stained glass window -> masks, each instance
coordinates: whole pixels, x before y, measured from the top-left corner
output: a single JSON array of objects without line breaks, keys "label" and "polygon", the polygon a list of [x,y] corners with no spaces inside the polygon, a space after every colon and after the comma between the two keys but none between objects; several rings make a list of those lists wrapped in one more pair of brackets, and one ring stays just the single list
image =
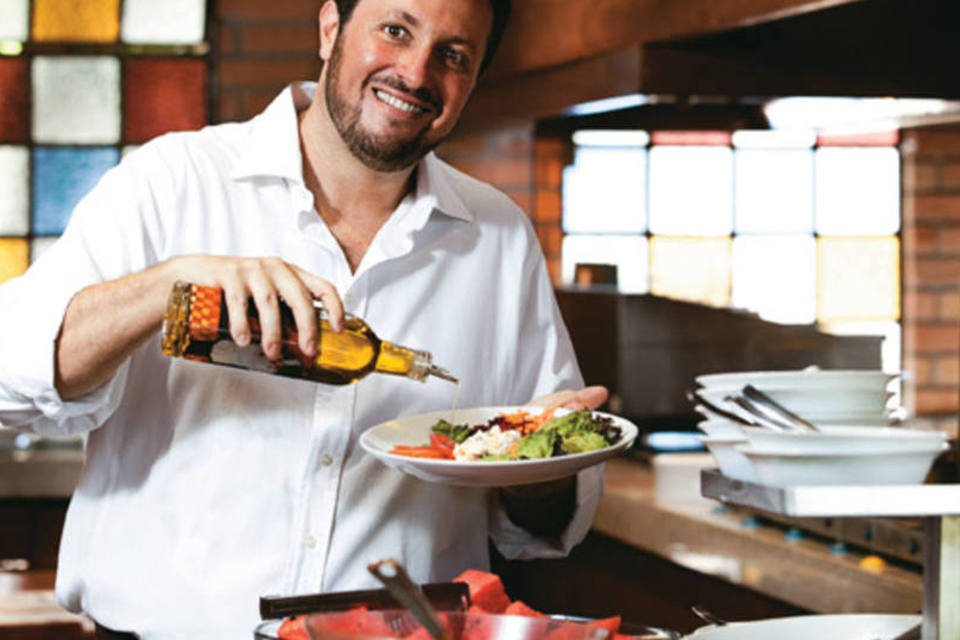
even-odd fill
[{"label": "stained glass window", "polygon": [[[818,136],[811,130],[721,132],[657,132],[637,138],[635,131],[624,132],[623,146],[632,145],[629,157],[644,158],[645,162],[628,162],[612,131],[604,132],[602,144],[591,144],[589,136],[574,135],[574,162],[564,170],[562,279],[571,283],[577,262],[598,262],[616,265],[621,290],[644,292],[711,305],[749,310],[768,320],[789,324],[817,323],[823,330],[839,334],[858,333],[883,336],[883,368],[899,369],[900,267],[900,163],[897,131],[861,136]],[[595,207],[615,194],[599,213]]]},{"label": "stained glass window", "polygon": [[209,45],[205,42],[207,0],[0,0],[0,194],[0,282],[21,273],[60,236],[77,201],[129,150],[158,135],[171,131],[197,129],[208,123],[208,93]]}]

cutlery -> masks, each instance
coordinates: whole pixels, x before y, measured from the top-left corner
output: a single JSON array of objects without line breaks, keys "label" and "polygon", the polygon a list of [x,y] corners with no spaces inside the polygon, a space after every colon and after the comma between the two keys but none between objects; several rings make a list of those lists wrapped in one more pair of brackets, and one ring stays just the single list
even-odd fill
[{"label": "cutlery", "polygon": [[818,432],[819,430],[816,426],[788,409],[763,392],[752,385],[747,385],[743,386],[742,395],[753,403],[769,410],[775,413],[785,421],[790,424],[797,425],[793,428],[813,432]]}]

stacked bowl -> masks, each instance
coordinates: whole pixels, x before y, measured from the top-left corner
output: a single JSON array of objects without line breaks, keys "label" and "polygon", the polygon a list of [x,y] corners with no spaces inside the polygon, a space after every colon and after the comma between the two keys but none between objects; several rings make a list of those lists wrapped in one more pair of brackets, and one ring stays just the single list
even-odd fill
[{"label": "stacked bowl", "polygon": [[[897,427],[896,410],[889,406],[894,393],[889,388],[897,376],[879,371],[815,370],[797,371],[764,371],[708,374],[696,377],[698,388],[693,392],[697,410],[707,418],[698,425],[704,433],[703,442],[712,453],[722,473],[735,479],[775,486],[910,484],[921,483],[938,455],[948,447],[946,433]],[[749,426],[743,422],[758,422],[730,399],[742,394],[747,384],[755,387],[781,405],[814,425],[816,430],[773,429],[762,426]]]}]

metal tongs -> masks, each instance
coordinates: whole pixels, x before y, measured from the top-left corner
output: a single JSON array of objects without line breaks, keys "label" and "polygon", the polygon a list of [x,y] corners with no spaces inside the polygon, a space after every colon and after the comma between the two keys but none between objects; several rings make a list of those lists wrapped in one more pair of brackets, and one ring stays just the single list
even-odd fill
[{"label": "metal tongs", "polygon": [[418,586],[412,581],[402,565],[396,559],[386,559],[368,565],[368,571],[384,585],[393,597],[409,610],[412,614],[427,630],[434,640],[453,640],[450,632],[440,619],[436,611]]},{"label": "metal tongs", "polygon": [[740,396],[735,396],[738,406],[748,411],[763,422],[772,422],[785,430],[792,431],[818,432],[819,430],[816,426],[788,409],[763,392],[749,384],[744,386]]}]

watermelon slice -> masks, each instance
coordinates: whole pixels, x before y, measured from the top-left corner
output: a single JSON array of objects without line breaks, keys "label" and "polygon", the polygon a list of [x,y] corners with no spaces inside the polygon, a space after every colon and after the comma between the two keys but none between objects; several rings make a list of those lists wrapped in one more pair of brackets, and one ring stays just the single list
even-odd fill
[{"label": "watermelon slice", "polygon": [[491,613],[502,613],[511,602],[505,591],[501,580],[498,575],[488,572],[472,569],[468,569],[458,576],[454,581],[467,583],[472,603]]},{"label": "watermelon slice", "polygon": [[530,607],[527,604],[520,600],[515,600],[507,606],[503,613],[509,615],[544,618],[548,618],[549,616]]},{"label": "watermelon slice", "polygon": [[618,632],[621,622],[621,616],[620,615],[594,620],[586,624],[592,627],[597,627],[605,629],[611,632],[611,634],[615,634]]},{"label": "watermelon slice", "polygon": [[282,622],[278,629],[277,633],[279,640],[309,640],[309,636],[305,624],[305,620],[306,616],[300,616],[285,618]]}]

